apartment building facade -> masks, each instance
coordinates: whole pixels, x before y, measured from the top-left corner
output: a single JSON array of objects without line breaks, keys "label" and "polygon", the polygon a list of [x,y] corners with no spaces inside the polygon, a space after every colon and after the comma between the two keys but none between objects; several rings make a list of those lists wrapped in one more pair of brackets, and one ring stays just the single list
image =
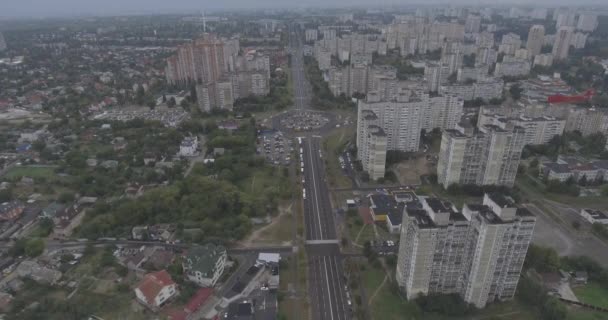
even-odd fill
[{"label": "apartment building facade", "polygon": [[438,182],[446,188],[452,184],[498,185],[513,186],[521,157],[521,153],[523,149],[525,132],[522,127],[514,127],[506,130],[494,125],[485,125],[477,129],[469,127],[465,128],[461,127],[457,129],[444,131],[442,138],[437,169]]},{"label": "apartment building facade", "polygon": [[526,210],[515,206],[511,199],[500,194],[486,194],[482,205],[465,205],[462,211],[457,210],[451,203],[435,198],[418,197],[421,205],[417,207],[407,206],[404,209],[396,271],[396,277],[399,287],[405,292],[407,299],[412,299],[421,294],[459,294],[468,302],[480,308],[495,300],[508,300],[513,298],[535,224],[535,217]]}]

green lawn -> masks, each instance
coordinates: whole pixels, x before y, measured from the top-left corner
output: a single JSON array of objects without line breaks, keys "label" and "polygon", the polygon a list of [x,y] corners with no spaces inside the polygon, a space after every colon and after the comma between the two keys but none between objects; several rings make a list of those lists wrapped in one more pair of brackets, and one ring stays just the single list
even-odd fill
[{"label": "green lawn", "polygon": [[[387,281],[381,289],[379,290],[369,306],[372,320],[406,320],[423,319],[417,306],[416,305],[401,298],[394,284]],[[366,265],[366,270],[362,272],[362,279],[369,299],[374,293],[384,280],[385,275],[384,270],[380,268],[376,268]],[[366,304],[368,301],[364,301]]]},{"label": "green lawn", "polygon": [[[578,299],[582,302],[596,306],[606,308],[608,308],[608,290],[602,287],[598,284],[594,282],[589,282],[587,285],[573,288],[573,290]],[[606,316],[608,317],[608,313]]]},{"label": "green lawn", "polygon": [[13,168],[6,172],[4,176],[8,179],[20,179],[25,176],[32,178],[43,178],[50,179],[55,177],[55,168],[51,167],[39,167],[23,166],[19,166]]},{"label": "green lawn", "polygon": [[341,128],[327,138],[323,142],[324,158],[330,187],[335,188],[347,188],[352,186],[351,180],[343,173],[338,160],[339,155],[343,151],[345,146],[354,133],[352,128]]}]

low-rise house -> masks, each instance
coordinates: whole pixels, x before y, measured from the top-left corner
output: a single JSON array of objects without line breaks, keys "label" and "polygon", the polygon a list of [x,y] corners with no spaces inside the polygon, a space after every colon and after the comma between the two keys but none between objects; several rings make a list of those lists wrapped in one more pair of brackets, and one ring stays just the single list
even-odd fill
[{"label": "low-rise house", "polygon": [[199,144],[197,136],[188,136],[190,137],[185,137],[182,141],[180,145],[179,155],[185,157],[191,157],[196,155]]},{"label": "low-rise house", "polygon": [[137,301],[154,311],[158,311],[162,305],[174,297],[178,295],[177,285],[166,270],[162,270],[157,272],[146,274],[143,279],[134,290],[136,295]]},{"label": "low-rise house", "polygon": [[546,162],[541,164],[540,167],[542,175],[549,180],[556,180],[564,182],[571,178],[579,182],[584,179],[588,182],[598,182],[608,180],[608,160],[591,160],[581,159],[574,157],[569,157],[559,156],[557,162]]},{"label": "low-rise house", "polygon": [[382,194],[374,194],[369,197],[370,201],[370,211],[374,221],[379,221],[386,222],[388,216],[391,212],[395,212],[400,211],[402,214],[403,208],[403,204],[396,201],[394,196],[390,195]]},{"label": "low-rise house", "polygon": [[118,166],[118,161],[114,160],[106,160],[101,163],[101,166],[107,169],[111,169],[119,167]]},{"label": "low-rise house", "polygon": [[24,204],[18,201],[10,201],[12,202],[7,202],[0,204],[0,221],[13,221],[19,218],[23,212],[25,207]]},{"label": "low-rise house", "polygon": [[3,292],[0,292],[0,312],[5,312],[9,311],[10,305],[13,299],[13,297],[11,294]]},{"label": "low-rise house", "polygon": [[79,224],[84,213],[83,209],[78,203],[74,203],[74,204],[57,213],[52,219],[54,223],[55,227],[54,232],[59,235],[65,236],[69,236],[72,232],[75,227]]},{"label": "low-rise house", "polygon": [[132,238],[135,240],[164,241],[169,241],[173,239],[173,236],[176,230],[176,226],[172,224],[156,224],[158,225],[144,226],[137,226],[133,227],[132,232]]},{"label": "low-rise house", "polygon": [[227,252],[225,248],[221,246],[212,244],[208,244],[203,246],[196,246],[191,248],[187,253],[182,264],[184,274],[188,280],[193,282],[202,287],[213,287],[217,282],[223,273],[227,260]]},{"label": "low-rise house", "polygon": [[42,266],[35,261],[31,260],[25,260],[17,267],[16,271],[19,276],[22,277],[31,279],[37,282],[48,284],[54,284],[61,278],[62,274],[60,271],[55,270]]},{"label": "low-rise house", "polygon": [[581,210],[581,216],[585,219],[592,224],[597,223],[604,224],[608,224],[608,214],[600,210],[590,209],[586,208]]},{"label": "low-rise house", "polygon": [[53,202],[42,209],[41,216],[44,218],[54,219],[58,214],[65,210],[65,206],[59,203],[55,202]]}]

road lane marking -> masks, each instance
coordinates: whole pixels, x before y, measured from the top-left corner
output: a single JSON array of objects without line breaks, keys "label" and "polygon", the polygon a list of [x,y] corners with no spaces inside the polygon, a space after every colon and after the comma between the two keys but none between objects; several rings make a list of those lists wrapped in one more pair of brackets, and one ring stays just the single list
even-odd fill
[{"label": "road lane marking", "polygon": [[311,170],[312,174],[313,182],[313,186],[314,196],[317,201],[315,201],[315,206],[317,210],[317,220],[319,228],[320,238],[323,239],[322,229],[321,222],[318,197],[317,192],[317,187],[316,178],[315,174],[316,168],[313,168],[314,165],[312,155],[312,144],[310,141],[308,144],[309,157],[311,165],[309,170]]}]

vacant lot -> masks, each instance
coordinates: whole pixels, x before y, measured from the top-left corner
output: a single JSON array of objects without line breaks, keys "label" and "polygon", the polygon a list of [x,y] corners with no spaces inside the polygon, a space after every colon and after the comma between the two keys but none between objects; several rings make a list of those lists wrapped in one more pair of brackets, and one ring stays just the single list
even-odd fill
[{"label": "vacant lot", "polygon": [[42,178],[49,179],[55,176],[55,167],[43,167],[23,166],[19,166],[13,168],[6,172],[5,177],[8,179],[19,179],[23,177],[38,178]]},{"label": "vacant lot", "polygon": [[393,171],[402,185],[417,185],[421,183],[420,176],[435,173],[436,167],[427,161],[425,157],[421,157],[417,158],[403,161],[393,166]]}]

